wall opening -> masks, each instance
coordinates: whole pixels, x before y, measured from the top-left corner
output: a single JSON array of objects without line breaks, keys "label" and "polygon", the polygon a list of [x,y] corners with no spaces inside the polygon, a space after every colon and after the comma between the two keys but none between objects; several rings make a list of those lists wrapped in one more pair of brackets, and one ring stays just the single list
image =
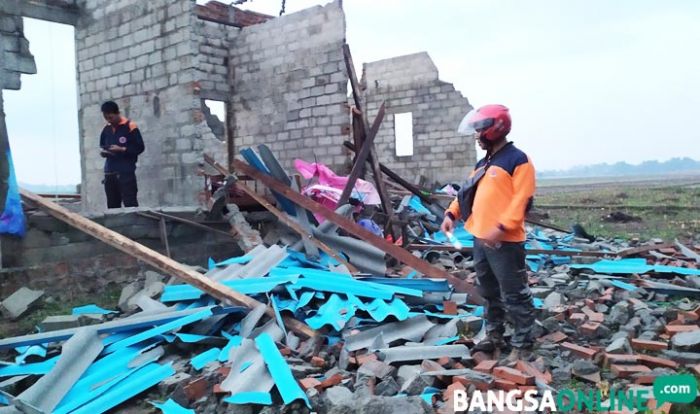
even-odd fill
[{"label": "wall opening", "polygon": [[403,156],[413,156],[413,123],[412,112],[407,112],[405,113],[398,113],[394,115],[395,146],[396,152],[396,156],[402,157]]},{"label": "wall opening", "polygon": [[[81,177],[80,140],[78,122],[77,76],[74,27],[68,25],[27,18],[23,18],[25,36],[28,41],[37,66],[37,75],[23,75],[21,89],[17,91],[9,90],[4,91],[6,120],[15,169],[20,186],[45,194],[78,194]],[[95,149],[99,142],[99,137],[95,137]]]}]

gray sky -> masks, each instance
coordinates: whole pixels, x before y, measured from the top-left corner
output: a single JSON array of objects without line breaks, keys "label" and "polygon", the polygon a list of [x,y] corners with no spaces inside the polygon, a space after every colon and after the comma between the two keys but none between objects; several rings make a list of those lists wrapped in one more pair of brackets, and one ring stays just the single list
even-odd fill
[{"label": "gray sky", "polygon": [[[528,0],[440,0],[344,0],[348,39],[356,64],[419,51],[428,51],[439,69],[441,79],[452,83],[476,106],[497,102],[510,106],[513,118],[512,140],[529,153],[538,169],[547,170],[601,162],[664,160],[681,155],[700,159],[700,134],[694,126],[700,107],[700,54],[696,51],[700,40],[700,2],[693,0]],[[6,93],[6,111],[20,181],[53,183],[58,170],[58,182],[79,182],[78,139],[71,28],[26,21],[25,28],[41,74],[23,77],[23,91]],[[277,15],[281,0],[255,0],[244,7]],[[325,1],[287,0],[287,14]]]}]

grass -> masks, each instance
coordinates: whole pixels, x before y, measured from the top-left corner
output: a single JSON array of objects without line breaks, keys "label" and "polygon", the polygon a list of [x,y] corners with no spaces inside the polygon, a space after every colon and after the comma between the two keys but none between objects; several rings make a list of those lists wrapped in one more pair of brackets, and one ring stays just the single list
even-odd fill
[{"label": "grass", "polygon": [[[664,207],[668,205],[697,208],[700,204],[700,188],[685,186],[669,186],[665,187],[616,184],[611,184],[604,186],[596,186],[584,191],[564,191],[554,192],[544,191],[536,196],[535,205],[538,211],[545,211],[550,215],[546,222],[569,229],[572,224],[579,223],[591,234],[608,238],[633,239],[647,240],[653,238],[660,238],[666,241],[672,241],[676,238],[685,241],[695,240],[700,234],[700,211],[691,209],[677,209]],[[613,223],[604,221],[603,216],[616,211],[641,218],[641,222]],[[564,205],[579,206],[586,205],[595,206],[600,205],[610,206],[614,208],[582,208],[546,209],[537,205]],[[627,208],[622,206],[648,206],[650,205],[659,206],[653,209],[643,209]]]},{"label": "grass", "polygon": [[88,304],[95,304],[107,309],[115,309],[122,289],[110,284],[104,291],[97,295],[75,297],[65,300],[61,300],[47,301],[45,295],[40,301],[39,305],[31,309],[23,316],[15,321],[0,320],[0,338],[2,338],[30,333],[35,331],[35,327],[48,316],[63,315],[70,315],[74,307],[82,306]]}]

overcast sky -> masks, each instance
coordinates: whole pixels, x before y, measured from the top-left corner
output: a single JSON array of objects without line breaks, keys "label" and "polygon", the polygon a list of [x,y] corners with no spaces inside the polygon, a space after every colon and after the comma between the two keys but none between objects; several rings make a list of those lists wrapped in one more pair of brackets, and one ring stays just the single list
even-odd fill
[{"label": "overcast sky", "polygon": [[[513,119],[512,139],[527,152],[539,170],[562,169],[577,165],[622,161],[637,163],[646,160],[688,156],[700,160],[700,134],[696,126],[700,108],[700,23],[700,1],[691,0],[527,0],[440,0],[345,0],[347,35],[356,64],[426,50],[436,62],[442,80],[453,83],[475,106],[498,102],[510,106]],[[26,20],[25,30],[38,65],[39,75],[23,76],[22,92],[5,91],[9,130],[20,181],[35,183],[72,183],[80,180],[72,28]],[[277,15],[281,0],[253,0],[244,7]],[[325,1],[287,0],[287,14]]]}]

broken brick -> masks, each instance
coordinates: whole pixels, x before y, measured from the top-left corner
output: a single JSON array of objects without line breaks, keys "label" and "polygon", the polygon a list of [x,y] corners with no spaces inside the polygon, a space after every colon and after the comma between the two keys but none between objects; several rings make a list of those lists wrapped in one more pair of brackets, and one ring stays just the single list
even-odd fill
[{"label": "broken brick", "polygon": [[316,388],[322,384],[318,379],[311,377],[306,377],[308,378],[301,379],[299,382],[302,387],[305,391],[311,388]]},{"label": "broken brick", "polygon": [[636,350],[656,351],[660,351],[668,349],[668,343],[664,342],[647,340],[639,339],[632,339],[630,342],[633,349]]},{"label": "broken brick", "polygon": [[683,320],[685,322],[694,322],[700,320],[700,315],[696,314],[698,313],[685,311],[678,314],[678,318]]},{"label": "broken brick", "polygon": [[582,358],[591,359],[594,357],[597,352],[596,350],[590,348],[586,348],[569,342],[564,342],[559,345],[564,349],[567,350],[578,356]]},{"label": "broken brick", "polygon": [[191,381],[182,388],[187,398],[191,401],[196,401],[206,395],[209,387],[209,383],[206,378],[200,377]]},{"label": "broken brick", "polygon": [[459,383],[467,387],[470,385],[474,385],[475,388],[481,391],[486,391],[493,387],[493,381],[489,382],[479,380],[475,378],[467,376],[453,376],[453,383]]},{"label": "broken brick", "polygon": [[610,368],[612,373],[618,378],[627,378],[635,374],[640,373],[646,373],[651,371],[651,369],[644,365],[624,365],[612,364]]},{"label": "broken brick", "polygon": [[601,323],[604,321],[605,317],[604,313],[596,312],[588,308],[583,308],[582,311],[588,318],[590,322],[594,322]]},{"label": "broken brick", "polygon": [[680,365],[678,363],[669,359],[651,356],[652,355],[639,355],[639,362],[652,368],[662,367],[663,368],[677,369]]},{"label": "broken brick", "polygon": [[524,373],[532,376],[548,384],[551,380],[551,378],[548,378],[546,374],[538,370],[536,367],[529,363],[524,361],[517,361],[516,368]]},{"label": "broken brick", "polygon": [[564,341],[568,338],[568,336],[562,332],[558,331],[538,338],[538,341],[542,342],[557,343]]},{"label": "broken brick", "polygon": [[672,406],[672,403],[668,402],[666,402],[659,407],[658,406],[658,402],[655,398],[650,398],[647,402],[647,408],[653,412],[655,413],[664,414],[669,414],[671,410]]},{"label": "broken brick", "polygon": [[665,329],[666,333],[672,336],[678,333],[685,332],[689,332],[694,331],[700,329],[700,327],[696,325],[666,325]]},{"label": "broken brick", "polygon": [[292,351],[290,348],[286,347],[283,347],[279,349],[280,353],[284,356],[290,356],[292,355]]},{"label": "broken brick", "polygon": [[358,355],[355,357],[357,365],[362,365],[369,361],[374,360],[374,361],[378,360],[377,355],[373,353],[369,353],[369,354]]},{"label": "broken brick", "polygon": [[313,356],[315,357],[312,357],[311,362],[312,365],[319,368],[323,368],[325,365],[325,360],[322,358],[317,356]]},{"label": "broken brick", "polygon": [[604,357],[604,365],[617,364],[637,364],[639,361],[639,355],[623,354],[612,354],[606,353]]},{"label": "broken brick", "polygon": [[494,382],[496,388],[506,391],[514,390],[518,389],[518,385],[514,382],[504,379],[500,378],[496,378]]},{"label": "broken brick", "polygon": [[442,357],[437,360],[437,363],[446,368],[447,368],[450,362],[450,358],[448,357]]},{"label": "broken brick", "polygon": [[579,327],[579,332],[584,335],[590,336],[594,336],[597,335],[598,329],[599,328],[601,324],[598,322],[587,322]]},{"label": "broken brick", "polygon": [[323,381],[318,385],[316,387],[319,391],[335,386],[341,383],[343,379],[342,375],[339,373],[337,373],[330,377],[329,377]]},{"label": "broken brick", "polygon": [[449,315],[456,315],[458,314],[457,305],[454,301],[451,301],[447,300],[443,302],[443,313]]},{"label": "broken brick", "polygon": [[493,369],[493,374],[495,377],[505,379],[513,382],[519,385],[533,385],[535,382],[535,377],[531,375],[526,374],[516,369],[511,368],[507,367],[497,367]]},{"label": "broken brick", "polygon": [[640,375],[636,375],[634,381],[635,384],[640,385],[652,385],[656,378],[656,375],[652,374],[642,374]]},{"label": "broken brick", "polygon": [[477,371],[485,373],[490,374],[496,365],[497,365],[498,361],[494,360],[485,360],[487,361],[483,361],[473,368],[476,372]]}]

